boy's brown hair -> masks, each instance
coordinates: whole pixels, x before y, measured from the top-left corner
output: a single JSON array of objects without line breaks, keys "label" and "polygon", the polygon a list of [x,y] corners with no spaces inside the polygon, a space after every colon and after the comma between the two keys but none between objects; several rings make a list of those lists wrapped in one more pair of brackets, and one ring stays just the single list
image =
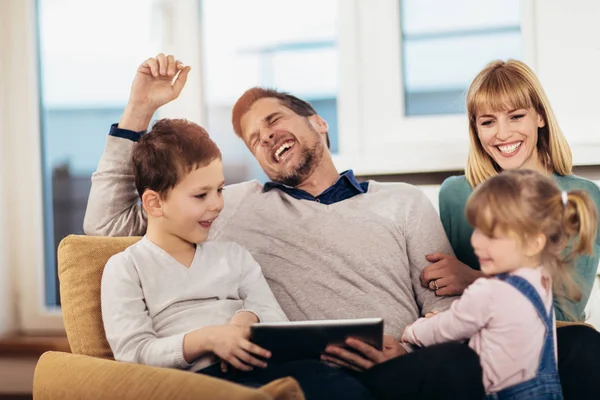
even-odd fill
[{"label": "boy's brown hair", "polygon": [[135,145],[132,154],[132,161],[136,188],[140,198],[147,189],[153,190],[165,196],[186,174],[198,168],[206,166],[216,159],[221,159],[221,153],[217,145],[210,138],[206,130],[197,124],[185,119],[168,119],[164,118],[155,122],[149,132],[143,135]]},{"label": "boy's brown hair", "polygon": [[[232,122],[234,131],[238,137],[242,138],[241,125],[241,119],[245,113],[249,110],[256,101],[265,98],[274,98],[279,100],[280,104],[291,110],[296,114],[302,117],[308,117],[318,114],[311,104],[288,93],[278,91],[273,89],[258,87],[253,87],[245,92],[236,102],[232,111]],[[330,140],[327,132],[326,137],[327,147],[330,148]]]}]

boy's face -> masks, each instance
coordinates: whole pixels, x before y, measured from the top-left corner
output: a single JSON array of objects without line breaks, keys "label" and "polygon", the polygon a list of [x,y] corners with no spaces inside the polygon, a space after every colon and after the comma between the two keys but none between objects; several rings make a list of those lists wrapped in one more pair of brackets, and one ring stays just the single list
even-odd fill
[{"label": "boy's face", "polygon": [[191,243],[200,243],[206,240],[213,221],[217,218],[223,208],[224,204],[222,193],[224,182],[222,163],[220,159],[215,159],[208,165],[192,171],[188,174],[170,190],[162,202],[162,208],[163,214],[161,220],[162,228],[172,235]]}]

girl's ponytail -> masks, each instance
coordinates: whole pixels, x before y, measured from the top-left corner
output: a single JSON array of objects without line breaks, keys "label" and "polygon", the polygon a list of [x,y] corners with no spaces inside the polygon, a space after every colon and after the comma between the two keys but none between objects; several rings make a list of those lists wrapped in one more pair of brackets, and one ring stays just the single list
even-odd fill
[{"label": "girl's ponytail", "polygon": [[[587,193],[581,190],[573,190],[575,191],[563,192],[561,200],[563,202],[565,209],[563,220],[563,225],[565,232],[569,237],[574,239],[572,252],[572,256],[583,254],[593,254],[593,245],[596,239],[598,223],[598,218],[595,203],[592,201]],[[566,205],[564,200],[566,196]]]}]

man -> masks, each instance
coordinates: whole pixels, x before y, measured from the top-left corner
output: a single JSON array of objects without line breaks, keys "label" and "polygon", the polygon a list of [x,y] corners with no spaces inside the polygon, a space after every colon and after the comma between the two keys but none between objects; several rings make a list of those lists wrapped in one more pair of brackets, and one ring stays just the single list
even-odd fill
[{"label": "man", "polygon": [[[224,191],[225,208],[211,229],[211,240],[236,242],[246,247],[259,263],[277,299],[290,320],[383,317],[385,321],[384,349],[380,351],[361,341],[348,339],[347,346],[353,350],[330,346],[322,359],[346,368],[361,379],[378,398],[482,398],[483,392],[478,357],[464,344],[450,344],[411,352],[398,342],[406,326],[427,313],[447,309],[452,298],[438,297],[420,284],[419,278],[430,253],[452,251],[437,215],[429,201],[417,188],[404,184],[358,183],[351,170],[338,174],[328,149],[327,124],[308,103],[287,94],[254,87],[241,96],[233,110],[233,126],[271,180],[264,187],[254,181],[230,186]],[[190,70],[172,57],[161,54],[141,64],[134,81],[128,105],[118,126],[113,126],[97,171],[92,178],[92,187],[84,224],[85,233],[99,235],[140,235],[145,232],[146,218],[138,202],[129,159],[133,143],[144,133],[156,109],[179,96]],[[446,362],[460,360],[460,366]]]}]

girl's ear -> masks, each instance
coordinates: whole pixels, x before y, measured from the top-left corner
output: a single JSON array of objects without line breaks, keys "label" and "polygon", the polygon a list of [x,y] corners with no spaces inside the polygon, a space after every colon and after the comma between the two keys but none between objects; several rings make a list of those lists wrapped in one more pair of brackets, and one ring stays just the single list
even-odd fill
[{"label": "girl's ear", "polygon": [[158,192],[148,189],[143,194],[141,199],[144,210],[151,216],[155,217],[159,217],[163,216],[163,200]]},{"label": "girl's ear", "polygon": [[533,257],[541,253],[545,247],[547,242],[547,239],[545,235],[541,233],[539,233],[532,237],[528,237],[525,244],[524,252],[527,257]]}]

